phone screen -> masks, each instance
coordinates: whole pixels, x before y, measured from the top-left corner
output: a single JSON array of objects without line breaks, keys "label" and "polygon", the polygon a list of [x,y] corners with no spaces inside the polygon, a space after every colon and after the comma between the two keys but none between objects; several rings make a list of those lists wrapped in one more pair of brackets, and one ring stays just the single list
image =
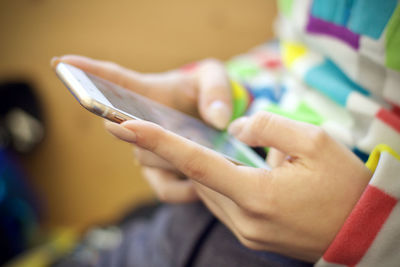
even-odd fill
[{"label": "phone screen", "polygon": [[[139,119],[149,121],[157,124],[166,129],[192,141],[221,153],[226,157],[234,161],[248,166],[259,167],[268,169],[263,159],[250,148],[244,144],[230,136],[226,131],[219,131],[207,125],[200,120],[163,105],[103,79],[85,72],[87,78],[89,79],[102,95],[100,95],[91,88],[89,94],[97,101],[104,105],[108,106],[134,119]],[[83,71],[68,64],[68,69],[73,68],[72,72]]]}]

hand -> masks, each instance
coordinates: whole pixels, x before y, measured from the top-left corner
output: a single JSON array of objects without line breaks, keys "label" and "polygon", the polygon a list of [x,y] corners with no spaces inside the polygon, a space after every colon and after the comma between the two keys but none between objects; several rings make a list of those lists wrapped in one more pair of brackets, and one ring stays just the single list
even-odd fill
[{"label": "hand", "polygon": [[[317,261],[331,242],[358,200],[369,181],[371,173],[353,153],[332,139],[319,127],[294,121],[265,112],[261,112],[249,118],[241,118],[232,123],[229,129],[232,134],[242,141],[252,146],[266,146],[275,148],[287,156],[278,166],[269,171],[262,169],[235,165],[217,153],[167,131],[154,124],[142,121],[128,121],[117,127],[124,128],[125,135],[123,139],[156,154],[190,178],[198,195],[209,208],[237,237],[244,245],[252,249],[272,251],[307,261]],[[120,132],[114,131],[117,136]]]},{"label": "hand", "polygon": [[101,77],[112,82],[156,101],[193,116],[199,116],[211,125],[219,129],[224,129],[230,120],[232,115],[232,96],[229,81],[223,65],[219,61],[212,59],[204,60],[198,63],[196,68],[192,72],[187,72],[176,70],[158,74],[143,74],[127,69],[112,62],[100,61],[81,56],[73,55],[69,55],[58,58],[53,58],[51,63],[54,68],[59,62],[68,63],[94,75]]},{"label": "hand", "polygon": [[[210,59],[199,62],[194,70],[190,72],[185,72],[176,70],[158,74],[142,74],[122,67],[114,63],[96,60],[76,55],[69,55],[59,58],[54,58],[51,63],[54,68],[61,61],[78,67],[85,71],[98,76],[164,104],[194,116],[200,117],[216,128],[222,129],[226,127],[232,116],[232,99],[230,85],[223,65],[218,61]],[[198,198],[191,181],[182,179],[182,174],[157,156],[140,148],[135,148],[136,159],[146,167],[142,168],[143,174],[155,191],[160,200],[167,202],[187,202],[197,200]],[[106,121],[106,128],[115,132],[115,124]]]}]

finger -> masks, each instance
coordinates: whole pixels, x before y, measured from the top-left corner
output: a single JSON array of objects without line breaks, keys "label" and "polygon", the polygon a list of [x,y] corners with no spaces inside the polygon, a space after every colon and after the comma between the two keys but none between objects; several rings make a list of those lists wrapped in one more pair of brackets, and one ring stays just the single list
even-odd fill
[{"label": "finger", "polygon": [[172,71],[159,74],[143,74],[130,70],[112,62],[97,60],[82,56],[76,55],[66,55],[59,58],[52,58],[51,65],[55,68],[60,61],[77,67],[87,72],[112,82],[122,87],[133,91],[137,93],[169,106],[194,115],[195,102],[197,98],[194,88],[194,75],[185,75],[181,72],[177,71]]},{"label": "finger", "polygon": [[287,156],[285,154],[278,150],[273,148],[270,148],[267,156],[267,164],[273,168],[280,166]]},{"label": "finger", "polygon": [[139,161],[140,164],[145,166],[147,167],[158,168],[166,170],[173,172],[177,172],[177,169],[167,161],[161,158],[155,154],[147,150],[136,147],[134,149],[135,158]]},{"label": "finger", "polygon": [[[235,233],[237,232],[236,227],[232,224],[232,220],[224,206],[222,206],[216,202],[214,198],[210,197],[209,196],[206,191],[207,189],[210,190],[209,188],[205,187],[199,188],[199,184],[193,186],[196,190],[198,196],[201,200],[215,216],[233,232]],[[217,192],[214,193],[218,194]]]},{"label": "finger", "polygon": [[224,66],[216,60],[205,60],[200,66],[197,71],[197,82],[199,91],[198,94],[198,108],[203,119],[218,129],[224,129],[229,122],[232,116],[232,98],[230,84]]},{"label": "finger", "polygon": [[[150,151],[136,147],[134,149],[134,153],[136,158],[140,164],[145,165],[149,167],[154,167],[176,172],[178,170],[174,166],[164,159]],[[127,142],[131,142],[130,138],[131,132],[125,128],[120,126],[116,123],[106,120],[104,120],[105,127],[112,135],[121,140]]]},{"label": "finger", "polygon": [[254,191],[259,185],[260,176],[254,175],[247,175],[246,169],[255,169],[237,166],[232,163],[216,152],[206,148],[166,130],[153,123],[142,121],[131,120],[120,124],[133,134],[126,140],[135,144],[154,153],[168,161],[186,176],[227,196],[234,200],[239,201],[250,192]]},{"label": "finger", "polygon": [[105,61],[92,59],[87,57],[76,55],[65,55],[59,58],[52,59],[51,65],[55,68],[58,63],[62,62],[78,67],[84,71],[103,78],[125,88],[130,89],[138,93],[143,95],[147,95],[151,94],[151,87],[146,86],[146,85],[141,74],[128,69],[121,66],[112,62]]},{"label": "finger", "polygon": [[[242,244],[249,248],[258,250],[266,248],[265,246],[257,241],[246,238],[246,233],[250,231],[247,226],[248,218],[237,214],[240,210],[230,199],[213,191],[206,187],[198,188],[198,185],[195,185],[196,191],[198,195],[203,202],[215,216],[229,228],[239,240]],[[246,228],[245,230],[242,228]]]},{"label": "finger", "polygon": [[198,200],[197,194],[193,187],[191,180],[183,180],[179,178],[177,174],[165,170],[153,168],[145,167],[142,169],[143,175],[148,181],[152,187],[155,191],[157,196],[162,202],[175,203],[183,203],[192,202]]},{"label": "finger", "polygon": [[[176,168],[167,161],[161,158],[155,154],[148,150],[137,148],[134,148],[134,153],[136,158],[140,164],[150,167],[160,168],[171,171],[177,171]],[[104,119],[105,128],[114,136],[121,140],[126,142],[130,142],[130,138],[131,132],[125,128],[120,126],[116,123]]]},{"label": "finger", "polygon": [[301,154],[307,154],[311,151],[314,151],[315,145],[319,143],[314,141],[320,136],[321,128],[308,124],[291,120],[278,115],[262,111],[250,117],[243,117],[236,120],[229,126],[229,133],[233,135],[243,142],[251,146],[260,146],[273,147],[291,156],[298,156]]}]

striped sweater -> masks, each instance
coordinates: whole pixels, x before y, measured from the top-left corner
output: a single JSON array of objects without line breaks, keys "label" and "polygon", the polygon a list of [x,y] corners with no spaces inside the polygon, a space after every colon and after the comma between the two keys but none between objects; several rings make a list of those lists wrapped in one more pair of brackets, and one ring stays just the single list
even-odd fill
[{"label": "striped sweater", "polygon": [[364,161],[373,174],[368,186],[332,243],[316,266],[400,266],[400,170],[400,76],[400,3],[396,0],[297,0],[279,0],[280,13],[276,26],[279,42],[273,42],[257,47],[245,54],[237,56],[226,63],[231,78],[243,84],[249,90],[245,91],[234,85],[235,117],[245,112],[250,114],[260,110],[264,110],[302,121],[318,125],[338,141],[344,144]]}]

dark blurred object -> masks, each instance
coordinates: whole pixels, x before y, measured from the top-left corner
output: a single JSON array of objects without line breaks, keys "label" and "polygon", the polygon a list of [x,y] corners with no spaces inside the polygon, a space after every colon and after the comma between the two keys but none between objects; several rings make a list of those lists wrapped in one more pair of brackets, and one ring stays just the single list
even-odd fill
[{"label": "dark blurred object", "polygon": [[5,264],[3,267],[40,267],[51,266],[52,263],[58,260],[65,255],[71,251],[76,245],[78,238],[78,233],[74,230],[70,228],[58,228],[60,229],[53,230],[47,233],[46,236],[40,244],[30,249],[25,251]]},{"label": "dark blurred object", "polygon": [[21,252],[35,244],[39,231],[38,222],[39,212],[38,207],[35,203],[37,202],[26,182],[25,176],[22,171],[17,161],[13,159],[12,154],[4,149],[0,149],[0,237],[0,265],[4,263]]},{"label": "dark blurred object", "polygon": [[28,83],[22,82],[2,82],[0,85],[0,237],[0,265],[35,244],[38,237],[39,229],[38,222],[39,212],[37,202],[32,193],[32,189],[27,183],[26,175],[23,171],[16,155],[30,152],[43,139],[44,131],[42,121],[42,116],[38,102],[33,89]]},{"label": "dark blurred object", "polygon": [[42,120],[42,114],[37,97],[36,96],[32,87],[28,83],[22,82],[2,82],[0,85],[0,147],[11,149],[19,153],[28,153],[43,139],[44,131]]}]

